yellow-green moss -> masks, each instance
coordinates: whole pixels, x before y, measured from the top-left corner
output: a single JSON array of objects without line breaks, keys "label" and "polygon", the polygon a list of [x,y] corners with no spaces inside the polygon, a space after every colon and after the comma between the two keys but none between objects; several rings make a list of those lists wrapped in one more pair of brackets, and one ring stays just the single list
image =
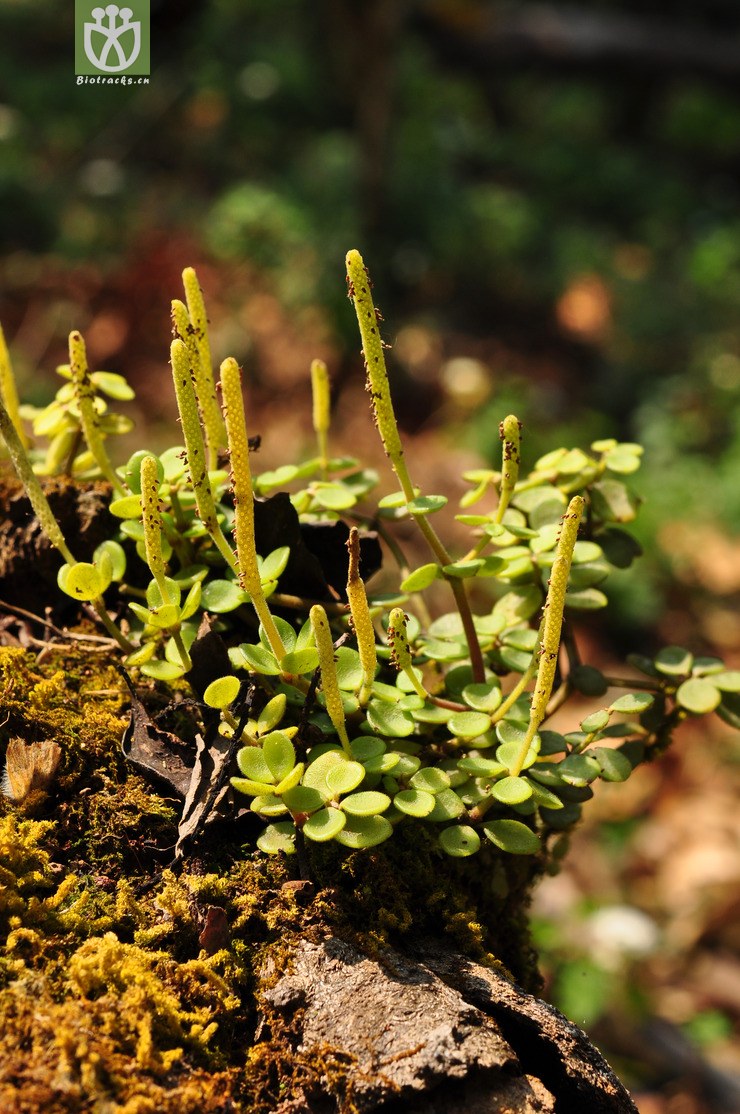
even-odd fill
[{"label": "yellow-green moss", "polygon": [[[311,1094],[327,1086],[348,1112],[353,1108],[344,1059],[329,1048],[299,1052],[298,1018],[275,1017],[257,996],[289,966],[296,941],[316,930],[351,937],[368,953],[444,931],[454,945],[480,961],[494,963],[500,958],[532,987],[536,970],[528,947],[526,900],[532,880],[530,864],[506,863],[491,848],[473,865],[444,858],[422,831],[402,830],[381,851],[349,853],[333,845],[307,847],[316,889],[298,890],[290,884],[298,861],[268,857],[239,846],[226,824],[206,833],[179,873],[165,869],[176,838],[177,802],[167,802],[125,763],[120,750],[125,696],[119,676],[106,658],[76,648],[51,653],[42,664],[22,650],[0,650],[0,683],[6,720],[0,727],[0,748],[12,737],[57,741],[64,752],[59,771],[39,812],[31,819],[4,799],[0,806],[0,1108],[35,1114],[93,1110],[121,1114],[183,1114],[238,1109],[267,1114],[288,1094]],[[265,1010],[269,1040],[253,1043],[258,1009]],[[209,940],[203,928],[215,908],[224,930]]]}]

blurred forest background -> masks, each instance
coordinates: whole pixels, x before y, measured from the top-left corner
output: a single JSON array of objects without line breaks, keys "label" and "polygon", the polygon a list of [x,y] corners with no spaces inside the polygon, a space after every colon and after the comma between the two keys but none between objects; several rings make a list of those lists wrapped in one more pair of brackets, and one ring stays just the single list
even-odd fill
[{"label": "blurred forest background", "polygon": [[[294,459],[310,435],[309,361],[323,355],[335,383],[335,443],[382,459],[369,429],[353,312],[344,297],[343,254],[357,245],[371,268],[383,310],[399,412],[428,489],[460,494],[459,469],[499,459],[498,421],[512,409],[525,422],[525,463],[561,443],[573,446],[610,436],[642,442],[647,452],[635,485],[646,501],[637,532],[649,555],[617,584],[618,606],[583,635],[584,647],[600,662],[613,662],[627,650],[679,642],[740,667],[740,9],[735,0],[590,0],[570,4],[483,0],[274,0],[152,1],[152,71],[148,86],[77,86],[73,58],[73,7],[44,0],[0,0],[0,312],[26,401],[48,402],[70,328],[83,329],[94,365],[125,374],[139,392],[133,415],[157,444],[171,443],[174,412],[168,378],[169,300],[180,293],[181,268],[195,264],[205,290],[217,360],[233,353],[249,371],[252,430],[262,433],[264,468]],[[533,910],[550,997],[598,1041],[637,1094],[643,1114],[738,1110],[740,993],[740,744],[734,731],[715,719],[707,728],[685,728],[672,754],[622,787],[601,791],[561,876],[543,882]]]}]

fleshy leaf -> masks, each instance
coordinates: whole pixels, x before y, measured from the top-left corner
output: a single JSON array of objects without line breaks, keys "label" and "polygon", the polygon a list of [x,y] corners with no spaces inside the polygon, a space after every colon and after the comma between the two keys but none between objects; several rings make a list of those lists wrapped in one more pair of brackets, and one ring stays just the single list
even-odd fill
[{"label": "fleshy leaf", "polygon": [[705,714],[714,710],[719,704],[722,698],[722,694],[716,685],[706,678],[692,677],[681,684],[676,693],[676,699],[679,705],[694,714]]},{"label": "fleshy leaf", "polygon": [[392,802],[399,811],[414,817],[425,817],[430,815],[435,807],[435,795],[427,791],[412,789],[408,789],[396,793]]},{"label": "fleshy leaf", "polygon": [[322,808],[309,817],[303,827],[303,832],[306,837],[317,842],[324,842],[334,839],[344,828],[347,822],[347,814],[340,809],[334,808]]},{"label": "fleshy leaf", "polygon": [[500,819],[487,822],[482,827],[487,837],[497,846],[508,853],[528,855],[539,853],[541,847],[539,838],[533,831],[520,821],[507,819]]},{"label": "fleshy leaf", "polygon": [[269,854],[276,854],[282,852],[289,855],[295,853],[295,824],[291,821],[285,821],[269,825],[257,840],[257,847],[262,851]]},{"label": "fleshy leaf", "polygon": [[219,678],[208,685],[203,695],[204,702],[210,707],[220,709],[228,707],[234,700],[238,694],[240,687],[240,680],[232,675]]},{"label": "fleshy leaf", "polygon": [[393,831],[391,823],[383,816],[372,816],[368,817],[352,817],[348,818],[346,825],[334,838],[343,845],[352,849],[359,849],[373,847],[383,842],[391,836]]},{"label": "fleshy leaf", "polygon": [[279,731],[274,731],[262,738],[262,747],[265,761],[275,781],[280,782],[292,771],[296,763],[296,754],[293,744],[287,735]]},{"label": "fleshy leaf", "polygon": [[478,833],[470,825],[453,825],[442,830],[439,835],[439,843],[446,854],[455,857],[467,857],[473,855],[479,850],[481,842]]},{"label": "fleshy leaf", "polygon": [[341,800],[341,808],[347,813],[353,816],[372,816],[385,812],[391,803],[391,798],[385,793],[372,790],[367,790],[356,793],[352,793]]}]

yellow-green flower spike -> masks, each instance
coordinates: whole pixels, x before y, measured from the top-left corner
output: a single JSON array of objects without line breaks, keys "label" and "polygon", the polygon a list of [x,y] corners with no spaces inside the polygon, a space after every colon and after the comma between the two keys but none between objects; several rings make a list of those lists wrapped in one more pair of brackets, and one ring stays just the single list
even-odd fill
[{"label": "yellow-green flower spike", "polygon": [[209,467],[214,470],[217,466],[219,449],[225,447],[225,434],[222,416],[216,397],[206,311],[202,293],[195,270],[187,267],[182,275],[192,336],[198,353],[198,360],[193,364],[198,405],[202,415],[208,449]]},{"label": "yellow-green flower spike", "polygon": [[238,571],[236,558],[229,545],[218,522],[215,504],[212,495],[208,473],[205,446],[197,406],[189,356],[186,344],[181,338],[175,338],[171,345],[171,364],[176,397],[186,449],[187,461],[193,487],[198,515],[228,565],[234,572]]},{"label": "yellow-green flower spike", "polygon": [[322,469],[325,473],[328,465],[328,433],[330,425],[330,386],[327,366],[323,360],[313,359],[311,366],[311,375],[313,410],[313,426],[317,436],[318,446]]},{"label": "yellow-green flower spike", "polygon": [[354,249],[347,253],[346,261],[349,295],[354,304],[360,331],[367,373],[367,389],[371,397],[376,423],[386,452],[408,501],[414,500],[414,490],[407,469],[390,393],[383,344],[378,325],[378,316],[370,290],[370,280],[361,255]]},{"label": "yellow-green flower spike", "polygon": [[358,698],[361,707],[366,704],[370,696],[377,666],[377,658],[375,634],[364,585],[359,572],[360,542],[358,528],[352,526],[347,544],[349,553],[349,562],[347,586],[347,596],[350,609],[351,623],[355,633],[363,676]]},{"label": "yellow-green flower spike", "polygon": [[98,423],[98,419],[94,404],[95,394],[88,367],[85,344],[82,335],[76,331],[69,333],[69,351],[71,378],[83,432],[86,442],[102,474],[118,494],[123,494],[125,490],[108,457]]},{"label": "yellow-green flower spike", "polygon": [[230,456],[235,508],[234,532],[237,555],[237,567],[241,585],[249,594],[273,652],[279,664],[286,651],[266,601],[260,578],[254,532],[254,498],[241,381],[241,372],[235,359],[229,358],[223,361],[220,369],[223,404]]},{"label": "yellow-green flower spike", "polygon": [[[361,335],[367,374],[367,389],[370,394],[376,422],[385,450],[398,479],[407,502],[411,504],[416,494],[406,465],[391,398],[382,342],[378,326],[379,317],[371,297],[369,275],[359,252],[353,248],[346,256],[346,264],[349,296],[354,304]],[[461,617],[469,650],[474,681],[483,681],[485,674],[485,667],[465,588],[460,579],[447,577]],[[452,564],[452,559],[425,514],[412,511],[412,515],[428,544],[438,564],[442,567]]]},{"label": "yellow-green flower spike", "polygon": [[567,587],[573,553],[584,508],[584,498],[580,495],[572,498],[563,519],[551,573],[541,629],[538,671],[531,702],[529,725],[516,764],[511,773],[516,776],[523,767],[531,743],[545,716],[552,690],[557,667]]},{"label": "yellow-green flower spike", "polygon": [[28,449],[29,443],[21,421],[19,410],[19,402],[16,384],[2,326],[0,324],[0,397],[15,428],[19,439],[24,449]]},{"label": "yellow-green flower spike", "polygon": [[500,437],[503,443],[502,473],[501,478],[499,501],[495,521],[500,524],[515,488],[519,476],[520,454],[521,424],[514,415],[508,415],[500,425]]},{"label": "yellow-green flower spike", "polygon": [[321,672],[321,687],[324,694],[327,712],[346,753],[351,756],[351,749],[346,729],[345,716],[337,676],[332,635],[328,618],[322,605],[316,604],[311,608],[309,616]]},{"label": "yellow-green flower spike", "polygon": [[159,478],[156,458],[150,454],[142,459],[140,467],[142,518],[144,533],[144,541],[147,563],[159,588],[163,603],[169,603],[169,596],[166,583],[166,576],[161,544],[162,520],[159,496]]},{"label": "yellow-green flower spike", "polygon": [[388,642],[391,649],[391,660],[398,670],[404,672],[411,682],[415,691],[422,699],[426,699],[428,694],[419,680],[413,667],[406,628],[407,618],[402,608],[396,607],[390,612],[388,628]]},{"label": "yellow-green flower spike", "polygon": [[30,501],[34,512],[42,529],[54,547],[61,553],[68,565],[74,565],[76,561],[68,547],[39,481],[33,470],[15,425],[2,399],[0,399],[0,432],[6,444],[13,465]]}]

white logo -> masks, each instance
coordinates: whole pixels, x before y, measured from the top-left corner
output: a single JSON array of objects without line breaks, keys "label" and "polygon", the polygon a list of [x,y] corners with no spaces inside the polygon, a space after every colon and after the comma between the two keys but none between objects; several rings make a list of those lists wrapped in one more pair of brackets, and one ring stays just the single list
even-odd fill
[{"label": "white logo", "polygon": [[[94,22],[84,22],[84,50],[89,61],[98,69],[113,73],[127,69],[137,60],[141,47],[141,21],[132,21],[133,9],[126,7],[120,8],[115,4],[108,4],[105,9],[99,7],[93,8],[91,14]],[[125,53],[120,40],[128,31],[133,31],[133,42],[129,55]],[[95,51],[93,43],[99,47],[99,54]],[[103,21],[107,15],[107,22]],[[114,61],[110,62],[111,55]]]}]

